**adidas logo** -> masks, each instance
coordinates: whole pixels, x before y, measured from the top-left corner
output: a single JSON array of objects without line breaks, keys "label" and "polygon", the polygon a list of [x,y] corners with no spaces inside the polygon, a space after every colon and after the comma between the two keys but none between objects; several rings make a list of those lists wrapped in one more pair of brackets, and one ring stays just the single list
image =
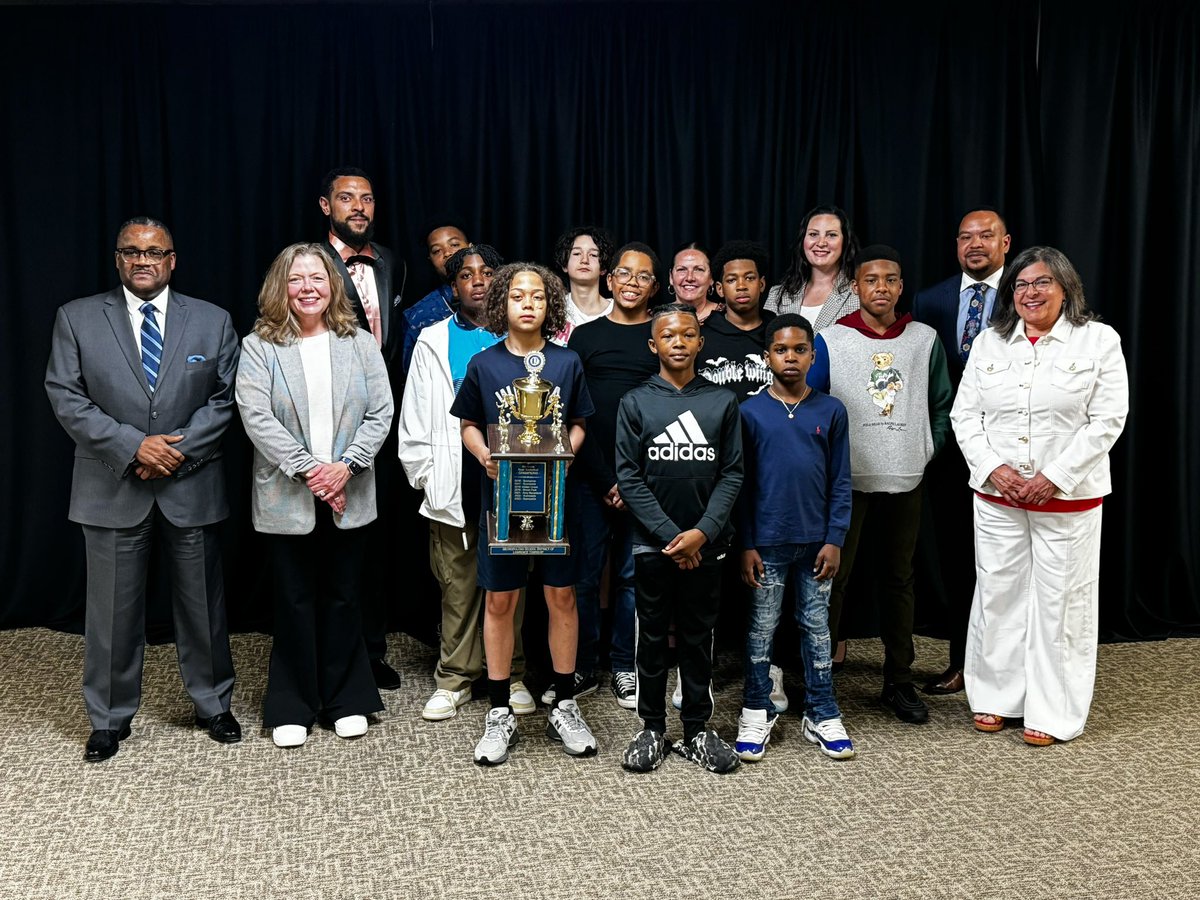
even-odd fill
[{"label": "adidas logo", "polygon": [[710,445],[691,411],[685,411],[659,435],[653,439],[648,450],[648,459],[656,461],[715,461],[717,452]]}]

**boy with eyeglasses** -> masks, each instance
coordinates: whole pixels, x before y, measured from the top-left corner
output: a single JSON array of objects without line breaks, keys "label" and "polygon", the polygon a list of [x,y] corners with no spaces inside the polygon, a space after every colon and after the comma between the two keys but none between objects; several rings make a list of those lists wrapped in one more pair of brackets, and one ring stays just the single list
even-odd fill
[{"label": "boy with eyeglasses", "polygon": [[657,293],[659,261],[653,250],[641,242],[626,243],[612,257],[607,283],[613,297],[610,313],[575,329],[567,346],[579,355],[595,411],[588,424],[590,434],[574,467],[583,478],[577,505],[583,527],[577,543],[583,550],[582,567],[576,589],[580,623],[577,697],[596,691],[595,669],[599,661],[600,619],[599,591],[605,565],[611,562],[610,585],[612,602],[611,689],[617,704],[629,710],[636,707],[636,679],[634,661],[635,606],[630,518],[617,485],[614,448],[617,413],[623,396],[658,371],[658,358],[646,348],[651,337],[649,303]]}]

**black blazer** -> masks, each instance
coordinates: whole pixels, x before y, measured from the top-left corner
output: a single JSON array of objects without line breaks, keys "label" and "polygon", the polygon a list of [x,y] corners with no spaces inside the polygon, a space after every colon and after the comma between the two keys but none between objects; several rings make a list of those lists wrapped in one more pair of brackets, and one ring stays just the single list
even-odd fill
[{"label": "black blazer", "polygon": [[[374,243],[370,244],[377,258],[373,268],[380,308],[383,344],[381,349],[385,363],[390,371],[394,360],[398,362],[403,342],[402,292],[406,278],[406,268],[403,260],[397,265],[391,251]],[[348,297],[362,328],[369,330],[369,325],[353,280],[338,251],[325,239],[321,244],[331,256],[337,269],[342,276]]]}]

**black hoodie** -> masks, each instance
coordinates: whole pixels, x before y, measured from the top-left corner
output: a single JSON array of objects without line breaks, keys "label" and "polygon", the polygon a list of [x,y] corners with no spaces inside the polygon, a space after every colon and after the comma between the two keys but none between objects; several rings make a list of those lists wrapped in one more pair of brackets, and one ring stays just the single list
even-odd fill
[{"label": "black hoodie", "polygon": [[657,374],[622,397],[616,425],[616,474],[621,497],[635,519],[634,545],[663,547],[685,530],[697,528],[705,534],[708,546],[727,546],[733,534],[731,514],[743,480],[743,468],[740,414],[736,395],[697,376],[680,391]]}]

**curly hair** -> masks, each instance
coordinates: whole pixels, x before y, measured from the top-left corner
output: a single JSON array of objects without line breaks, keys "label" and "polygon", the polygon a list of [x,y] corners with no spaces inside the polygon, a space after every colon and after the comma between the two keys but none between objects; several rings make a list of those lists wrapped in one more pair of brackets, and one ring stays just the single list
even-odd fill
[{"label": "curly hair", "polygon": [[839,275],[839,280],[849,281],[853,279],[858,248],[858,240],[853,231],[848,216],[845,211],[834,205],[822,205],[813,208],[804,216],[791,248],[792,259],[780,282],[780,289],[784,295],[798,295],[812,275],[812,267],[804,253],[804,239],[812,219],[821,215],[830,215],[838,218],[841,226],[843,241]]},{"label": "curly hair", "polygon": [[554,251],[554,262],[560,270],[566,270],[569,259],[575,240],[582,236],[587,236],[591,237],[599,252],[599,258],[602,269],[601,274],[606,273],[609,268],[615,245],[612,237],[608,231],[601,227],[589,225],[572,228],[560,235],[556,241]]},{"label": "curly hair", "polygon": [[254,325],[254,332],[268,342],[284,345],[292,343],[300,337],[301,331],[299,321],[290,307],[287,284],[290,271],[297,258],[307,255],[319,259],[326,272],[330,287],[330,302],[324,314],[325,325],[339,337],[352,336],[359,327],[359,322],[347,296],[342,277],[336,269],[333,260],[321,245],[314,243],[298,243],[286,247],[275,259],[268,270],[258,296],[259,315]]},{"label": "curly hair", "polygon": [[724,266],[731,261],[741,259],[753,261],[758,271],[759,276],[764,279],[768,278],[769,254],[763,245],[755,241],[741,240],[734,240],[724,244],[712,259],[712,268],[714,281],[721,282],[724,276]]},{"label": "curly hair", "polygon": [[495,274],[486,296],[486,312],[487,330],[498,335],[505,335],[509,331],[508,314],[508,295],[515,276],[523,271],[539,275],[545,288],[546,298],[546,312],[541,327],[541,335],[548,339],[562,331],[566,324],[565,291],[562,280],[547,268],[536,263],[519,261],[504,265]]},{"label": "curly hair", "polygon": [[448,258],[445,264],[447,281],[453,282],[465,263],[467,256],[477,255],[481,257],[485,265],[494,270],[500,269],[504,262],[502,256],[492,246],[485,244],[470,244],[461,248]]},{"label": "curly hair", "polygon": [[1064,292],[1064,297],[1060,314],[1072,325],[1081,326],[1089,321],[1098,320],[1099,316],[1087,306],[1081,278],[1066,255],[1055,248],[1047,246],[1035,246],[1022,251],[1005,270],[999,285],[991,325],[999,335],[1006,339],[1012,336],[1020,317],[1015,308],[1014,286],[1020,272],[1039,261],[1047,267]]}]

